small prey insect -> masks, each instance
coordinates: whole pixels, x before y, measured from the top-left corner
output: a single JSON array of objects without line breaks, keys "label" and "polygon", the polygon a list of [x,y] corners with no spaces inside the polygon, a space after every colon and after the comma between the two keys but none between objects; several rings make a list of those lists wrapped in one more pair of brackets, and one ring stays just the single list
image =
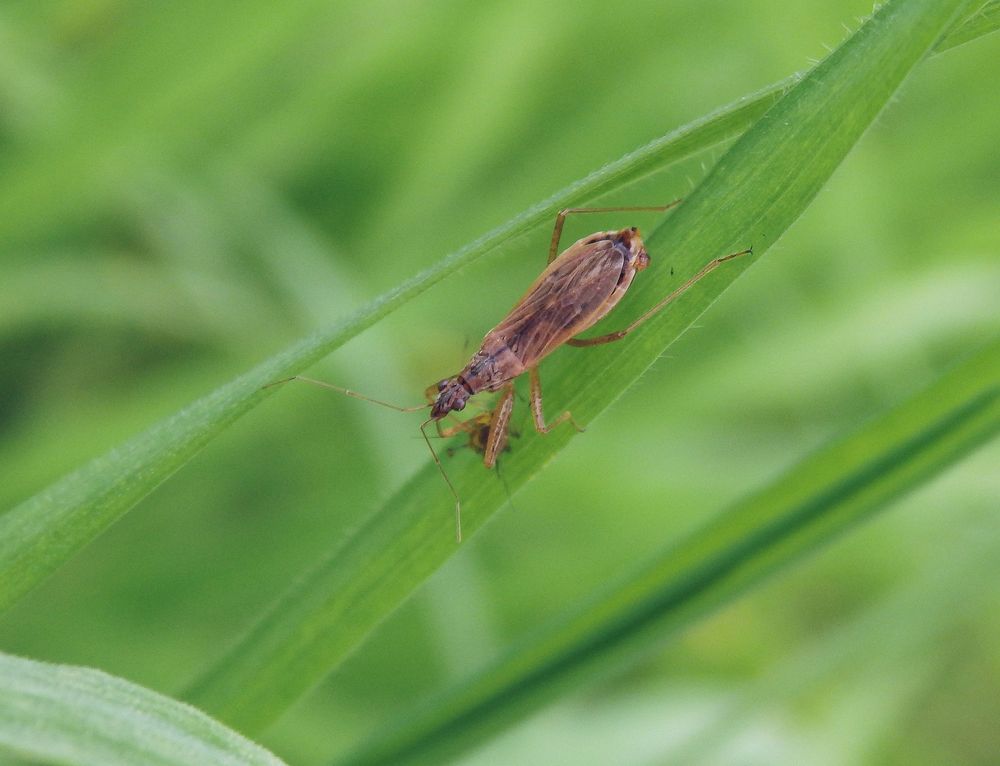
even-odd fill
[{"label": "small prey insect", "polygon": [[[492,421],[509,417],[502,415],[499,408],[489,411],[484,411],[453,426],[438,429],[441,438],[449,438],[463,432],[468,437],[466,443],[446,449],[446,454],[451,457],[463,448],[468,448],[483,456],[488,468],[492,467],[500,453],[510,450],[508,439],[509,433],[519,437],[518,431],[512,431],[507,427],[500,427]],[[503,406],[510,408],[513,404],[504,400]],[[490,436],[494,431],[498,437],[491,441]],[[491,449],[491,454],[487,456],[487,449]]]},{"label": "small prey insect", "polygon": [[[664,211],[679,203],[680,199],[667,205],[646,207],[574,208],[559,212],[552,235],[547,266],[505,317],[485,335],[482,344],[462,370],[427,389],[429,404],[413,407],[400,407],[324,382],[298,375],[269,385],[301,380],[404,412],[416,412],[430,407],[430,417],[420,425],[421,432],[436,464],[455,499],[456,538],[461,541],[461,501],[427,435],[426,427],[434,422],[441,437],[467,432],[471,446],[482,453],[484,466],[491,469],[507,444],[509,423],[514,405],[514,380],[526,372],[529,376],[530,406],[535,429],[544,435],[566,421],[579,431],[583,430],[567,409],[550,421],[545,421],[538,364],[562,344],[580,347],[593,346],[621,340],[721,264],[752,251],[748,249],[714,259],[620,331],[588,338],[576,337],[607,315],[621,301],[637,273],[649,266],[649,257],[637,227],[597,232],[577,241],[557,256],[564,221],[569,214],[632,211]],[[500,392],[493,410],[447,428],[441,422],[453,412],[463,410],[470,398],[481,392]]]}]

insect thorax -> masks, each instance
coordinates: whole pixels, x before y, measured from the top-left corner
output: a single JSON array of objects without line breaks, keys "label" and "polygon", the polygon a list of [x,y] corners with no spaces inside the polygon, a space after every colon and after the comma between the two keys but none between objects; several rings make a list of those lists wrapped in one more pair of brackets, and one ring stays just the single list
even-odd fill
[{"label": "insect thorax", "polygon": [[473,392],[498,390],[505,384],[523,373],[525,369],[520,359],[500,340],[487,335],[482,346],[460,374]]}]

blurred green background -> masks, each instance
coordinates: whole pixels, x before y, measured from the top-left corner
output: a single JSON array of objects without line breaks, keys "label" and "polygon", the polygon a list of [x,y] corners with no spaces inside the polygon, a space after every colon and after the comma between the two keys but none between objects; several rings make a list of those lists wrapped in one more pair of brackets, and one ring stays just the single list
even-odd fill
[{"label": "blurred green background", "polygon": [[[560,187],[662,133],[810,64],[839,42],[871,2],[569,2],[124,2],[120,0],[6,2],[0,11],[0,506],[6,509],[318,326],[335,320]],[[946,53],[921,66],[799,223],[634,387],[473,539],[339,671],[269,731],[263,742],[294,764],[322,763],[410,704],[467,672],[605,579],[931,380],[1000,330],[998,35]],[[711,618],[630,674],[550,708],[463,761],[470,764],[742,763],[988,764],[1000,753],[1000,517],[1000,448],[994,443],[876,520]],[[0,649],[40,659],[93,666],[176,695],[309,563],[338,543],[427,458],[412,419],[303,386],[290,388],[244,419],[0,621]],[[312,374],[392,401],[417,402],[425,385],[456,369],[544,264],[547,230],[437,286],[343,348]],[[654,180],[682,197],[721,153],[722,146]],[[570,223],[565,242],[596,228],[655,222],[631,215]],[[650,205],[666,201],[644,181],[609,202]],[[521,406],[521,438],[535,438]]]}]

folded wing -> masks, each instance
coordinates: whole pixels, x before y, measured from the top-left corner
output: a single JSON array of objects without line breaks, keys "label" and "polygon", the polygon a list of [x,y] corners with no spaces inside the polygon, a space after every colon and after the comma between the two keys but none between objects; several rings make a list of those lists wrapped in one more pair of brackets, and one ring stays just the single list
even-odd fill
[{"label": "folded wing", "polygon": [[531,367],[568,339],[590,327],[605,313],[602,309],[615,292],[623,273],[624,255],[609,239],[596,241],[581,240],[569,248],[544,271],[501,323],[488,333],[485,340],[502,342],[519,358],[525,367]]}]

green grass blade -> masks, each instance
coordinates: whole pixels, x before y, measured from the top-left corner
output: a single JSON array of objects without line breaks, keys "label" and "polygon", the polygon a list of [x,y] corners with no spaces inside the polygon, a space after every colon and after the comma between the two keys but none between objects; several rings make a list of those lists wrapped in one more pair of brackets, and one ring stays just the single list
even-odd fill
[{"label": "green grass blade", "polygon": [[377,731],[368,743],[342,762],[341,766],[442,762],[447,756],[473,745],[568,689],[623,668],[676,631],[737,596],[775,570],[824,543],[938,473],[1000,431],[1000,342],[988,347],[912,399],[882,415],[855,434],[805,460],[772,485],[740,503],[680,544],[670,545],[631,575],[516,647],[492,667],[460,684],[419,711],[405,716],[397,727]]},{"label": "green grass blade", "polygon": [[[300,372],[394,310],[458,269],[491,252],[511,238],[550,223],[557,209],[586,202],[740,134],[769,108],[796,80],[790,77],[662,137],[574,183],[365,306],[349,318],[290,347],[249,372],[62,479],[0,517],[0,610],[5,610],[195,455],[207,442],[273,392],[260,392],[260,385]],[[993,31],[1000,22],[996,14],[982,12],[970,20],[979,35]]]},{"label": "green grass blade", "polygon": [[[993,611],[996,594],[982,585],[1000,577],[1000,542],[969,523],[968,514],[937,538],[939,547],[921,563],[921,567],[869,607],[818,636],[790,656],[776,655],[775,662],[726,701],[724,714],[705,722],[674,745],[657,766],[712,764],[720,762],[735,739],[752,726],[756,716],[765,715],[827,684],[837,686],[848,699],[866,684],[897,686],[886,682],[888,667],[906,667],[906,671],[892,677],[926,679],[913,690],[903,689],[905,694],[915,694],[911,704],[931,694],[940,679],[941,665],[948,663],[936,649],[953,643],[956,631],[963,631],[976,616]],[[844,725],[846,736],[857,737],[857,730]],[[885,722],[876,720],[874,728],[882,729]],[[887,640],[887,626],[891,626],[891,640]]]},{"label": "green grass blade", "polygon": [[[837,51],[807,75],[726,153],[706,179],[648,241],[654,263],[628,296],[631,308],[650,306],[711,258],[753,245],[758,257],[794,222],[856,141],[965,3],[920,0],[887,4]],[[346,656],[387,615],[456,550],[451,538],[448,494],[432,464],[398,492],[375,518],[296,586],[257,625],[193,690],[193,701],[249,732],[270,722]],[[718,271],[665,312],[620,343],[584,350],[567,349],[547,360],[542,373],[551,414],[567,407],[585,424],[606,409],[664,351],[750,263],[744,257]],[[471,454],[451,461],[448,471],[464,503],[466,531],[473,532],[506,500],[505,488],[486,473]],[[572,438],[568,427],[542,438],[533,436],[520,440],[503,465],[506,484],[516,490]],[[611,330],[627,323],[619,314]]]},{"label": "green grass blade", "polygon": [[1000,0],[990,0],[953,29],[941,39],[935,47],[935,51],[942,52],[966,43],[1000,29]]},{"label": "green grass blade", "polygon": [[39,763],[73,766],[187,766],[281,766],[282,760],[192,707],[97,670],[44,663],[0,654],[0,762],[9,756]]}]

